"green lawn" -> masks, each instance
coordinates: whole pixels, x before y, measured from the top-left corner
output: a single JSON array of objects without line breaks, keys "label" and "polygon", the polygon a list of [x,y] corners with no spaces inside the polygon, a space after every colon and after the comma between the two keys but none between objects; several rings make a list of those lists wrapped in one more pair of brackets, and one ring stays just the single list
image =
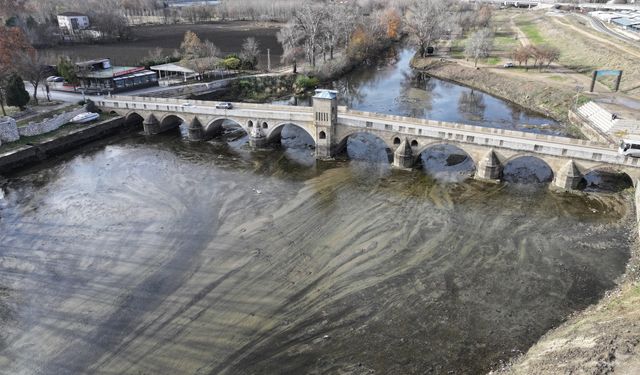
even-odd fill
[{"label": "green lawn", "polygon": [[527,37],[532,44],[545,44],[545,39],[541,35],[536,25],[529,22],[525,22],[518,25],[519,27]]},{"label": "green lawn", "polygon": [[481,59],[480,58],[480,62],[481,62],[488,65],[497,65],[501,62],[500,58],[496,57],[487,57],[489,58]]}]

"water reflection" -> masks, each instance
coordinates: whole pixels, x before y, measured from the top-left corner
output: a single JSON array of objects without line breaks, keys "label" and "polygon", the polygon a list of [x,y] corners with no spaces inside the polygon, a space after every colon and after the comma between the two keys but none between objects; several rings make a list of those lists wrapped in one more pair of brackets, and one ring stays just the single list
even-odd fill
[{"label": "water reflection", "polygon": [[[414,70],[410,67],[410,61],[413,56],[413,50],[404,48],[393,54],[397,57],[381,61],[379,65],[359,68],[341,79],[332,82],[333,88],[339,91],[340,104],[357,110],[460,123],[555,135],[567,135],[566,127],[549,118],[526,110],[519,106],[473,89],[450,82],[438,79]],[[311,105],[309,98],[292,99],[277,100],[272,103],[281,104]]]}]

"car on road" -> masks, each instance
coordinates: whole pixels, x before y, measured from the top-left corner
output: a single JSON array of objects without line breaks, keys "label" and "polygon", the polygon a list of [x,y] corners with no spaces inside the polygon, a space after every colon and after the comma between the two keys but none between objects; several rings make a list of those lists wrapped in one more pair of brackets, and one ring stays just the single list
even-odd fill
[{"label": "car on road", "polygon": [[508,62],[504,64],[503,67],[506,68],[510,68],[515,66],[513,62]]},{"label": "car on road", "polygon": [[227,102],[220,102],[222,103],[218,103],[216,106],[217,109],[232,109],[233,107],[233,105],[231,103]]},{"label": "car on road", "polygon": [[64,78],[63,77],[55,76],[50,76],[45,80],[48,82],[64,82]]},{"label": "car on road", "polygon": [[622,155],[634,157],[640,157],[640,140],[623,139],[620,143],[618,151]]}]

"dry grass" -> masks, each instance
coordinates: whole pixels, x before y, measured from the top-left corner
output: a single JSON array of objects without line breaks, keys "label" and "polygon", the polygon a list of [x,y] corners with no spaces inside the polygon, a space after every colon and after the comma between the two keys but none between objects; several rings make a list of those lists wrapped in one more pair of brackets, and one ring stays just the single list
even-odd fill
[{"label": "dry grass", "polygon": [[[613,44],[609,38],[589,29],[570,17],[559,18],[546,16],[538,14],[520,15],[517,19],[519,23],[527,23],[535,26],[542,39],[548,43],[560,49],[561,53],[559,63],[575,71],[590,75],[594,69],[619,69],[624,71],[621,86],[621,91],[631,94],[640,94],[640,66],[637,56],[632,55],[633,49],[622,42]],[[606,81],[601,82],[610,87],[614,86],[613,81]],[[578,28],[594,36],[586,35],[574,28]],[[636,53],[640,53],[638,49]]]}]

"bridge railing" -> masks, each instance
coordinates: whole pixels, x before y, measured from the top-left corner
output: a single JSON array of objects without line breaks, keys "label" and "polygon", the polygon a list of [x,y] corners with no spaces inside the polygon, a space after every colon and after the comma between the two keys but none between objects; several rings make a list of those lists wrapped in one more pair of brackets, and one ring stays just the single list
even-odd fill
[{"label": "bridge railing", "polygon": [[[146,97],[132,96],[114,96],[110,97],[105,97],[99,101],[108,106],[111,103],[129,103],[133,104],[138,103],[163,104],[184,107],[183,104],[188,103],[195,106],[204,107],[210,107],[214,108],[220,102],[212,101],[194,100],[167,98]],[[310,113],[314,110],[310,107],[304,107],[281,105],[250,103],[242,103],[232,102],[234,109],[246,109],[267,110],[293,112]],[[135,105],[131,108],[136,109]]]},{"label": "bridge railing", "polygon": [[[367,118],[375,121],[368,121],[385,124],[391,122],[402,123],[408,126],[425,126],[438,127],[444,129],[459,130],[477,133],[482,133],[490,135],[498,135],[513,138],[517,138],[531,140],[545,141],[562,144],[578,145],[603,149],[617,150],[615,146],[608,144],[573,138],[518,131],[457,123],[413,118],[401,116],[388,115],[358,111],[348,109],[339,112],[345,115],[363,117],[364,127],[366,127]],[[401,125],[393,127],[393,124],[386,124],[392,126],[391,130],[388,128],[385,130],[398,131]],[[407,132],[407,134],[416,134]]]}]

